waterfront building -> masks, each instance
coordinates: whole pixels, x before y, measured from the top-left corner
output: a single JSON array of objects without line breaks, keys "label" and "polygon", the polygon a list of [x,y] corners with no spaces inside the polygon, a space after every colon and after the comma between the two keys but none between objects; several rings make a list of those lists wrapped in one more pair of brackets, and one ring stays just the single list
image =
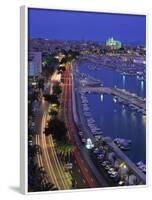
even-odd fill
[{"label": "waterfront building", "polygon": [[120,41],[116,40],[112,37],[110,38],[106,41],[106,46],[111,48],[114,49],[120,49],[122,47],[122,43]]},{"label": "waterfront building", "polygon": [[42,53],[40,52],[29,52],[28,57],[28,75],[31,76],[38,76],[42,71]]}]

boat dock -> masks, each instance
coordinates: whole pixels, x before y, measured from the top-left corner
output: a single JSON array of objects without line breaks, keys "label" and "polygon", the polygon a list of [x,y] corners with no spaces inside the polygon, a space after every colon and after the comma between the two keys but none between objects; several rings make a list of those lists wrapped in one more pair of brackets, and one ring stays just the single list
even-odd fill
[{"label": "boat dock", "polygon": [[105,137],[104,139],[109,146],[110,146],[114,153],[115,152],[117,156],[117,157],[121,158],[126,164],[128,167],[136,176],[141,184],[145,184],[146,182],[146,175],[143,173],[141,171],[126,155],[122,152],[112,140],[110,137]]},{"label": "boat dock", "polygon": [[145,99],[141,98],[136,95],[124,90],[125,89],[114,88],[99,86],[101,87],[91,87],[85,86],[87,87],[82,87],[80,92],[85,93],[101,93],[110,94],[116,97],[116,98],[120,98],[122,100],[122,104],[123,102],[136,107],[143,110],[144,114],[146,111],[146,103]]}]

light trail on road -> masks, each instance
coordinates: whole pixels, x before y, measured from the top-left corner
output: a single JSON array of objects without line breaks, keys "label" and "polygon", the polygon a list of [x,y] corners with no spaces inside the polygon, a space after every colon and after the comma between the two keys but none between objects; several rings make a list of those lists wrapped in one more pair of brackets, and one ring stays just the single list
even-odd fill
[{"label": "light trail on road", "polygon": [[75,146],[76,147],[74,152],[74,156],[81,170],[81,171],[85,178],[87,182],[89,187],[95,187],[97,186],[95,181],[93,179],[88,171],[89,170],[86,170],[85,164],[80,154],[79,149],[80,144],[78,140],[75,140],[74,135],[75,134],[71,131],[76,131],[76,127],[75,123],[73,119],[72,112],[72,100],[71,102],[72,96],[72,83],[70,70],[67,69],[64,76],[65,80],[64,84],[64,113],[67,126],[69,130],[69,139]]},{"label": "light trail on road", "polygon": [[45,127],[46,118],[46,114],[44,113],[42,118],[41,131],[41,135],[40,139],[41,137],[41,142],[44,155],[45,160],[49,174],[52,180],[52,182],[56,185],[58,189],[62,189],[61,188],[55,175],[55,173],[52,165],[50,159],[48,152],[46,143],[45,136],[43,132],[43,131]]},{"label": "light trail on road", "polygon": [[[64,172],[61,168],[61,164],[60,164],[56,154],[55,150],[53,146],[54,146],[53,139],[51,136],[48,136],[48,140],[49,144],[51,144],[50,150],[52,151],[50,151],[53,159],[53,161],[57,170],[59,176],[59,180],[62,182],[61,187],[64,189],[69,189],[69,187],[65,179],[67,178],[64,176]],[[47,146],[49,146],[48,144]]]}]

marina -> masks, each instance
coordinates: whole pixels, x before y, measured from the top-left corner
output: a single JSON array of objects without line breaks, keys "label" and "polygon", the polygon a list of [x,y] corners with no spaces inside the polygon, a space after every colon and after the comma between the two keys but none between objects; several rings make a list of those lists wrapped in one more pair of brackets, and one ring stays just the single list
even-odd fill
[{"label": "marina", "polygon": [[[146,113],[145,106],[145,96],[138,96],[140,90],[134,91],[115,88],[116,82],[113,82],[113,78],[110,83],[108,78],[108,82],[105,81],[105,77],[108,76],[109,68],[105,73],[105,67],[102,74],[100,72],[102,78],[101,81],[101,87],[93,86],[88,87],[86,83],[82,88],[82,90],[80,93],[82,100],[82,104],[86,104],[83,107],[84,116],[90,119],[87,122],[92,130],[91,130],[94,135],[96,128],[100,129],[97,134],[111,137],[113,141],[116,138],[124,138],[127,140],[131,140],[132,144],[128,147],[121,147],[121,151],[122,149],[128,157],[135,163],[139,162],[141,160],[145,161],[146,157],[146,152],[145,147],[146,143],[145,134],[145,117]],[[105,85],[111,86],[115,90],[121,93],[125,93],[126,97],[131,94],[133,95],[132,98],[125,99],[115,94],[111,95],[109,91],[109,86],[106,92],[104,90]],[[80,72],[89,76],[90,78],[93,74],[93,70],[88,69],[85,64],[79,67]],[[117,72],[109,71],[111,77],[113,72],[115,77],[117,73],[119,78],[120,74]],[[131,99],[136,99],[137,104],[133,104]],[[97,79],[97,75],[92,77]],[[118,81],[116,85],[121,85]],[[95,73],[98,74],[98,79],[99,81],[99,73]],[[143,95],[145,92],[143,90]],[[138,148],[138,153],[136,152]]]},{"label": "marina", "polygon": [[[94,118],[90,109],[89,99],[87,94],[84,93],[80,95],[80,97],[82,105],[82,111],[83,113],[86,107],[89,109],[88,114],[90,115],[86,116],[84,113],[84,119],[83,124],[86,124],[86,127],[88,127],[92,136],[90,137],[93,142],[94,140],[95,146],[95,147],[92,148],[98,148],[98,144],[96,147],[96,143],[95,141],[105,141],[105,153],[106,151],[110,152],[109,154],[101,153],[100,152],[97,156],[97,160],[98,160],[102,163],[106,162],[105,166],[105,170],[113,169],[113,173],[110,172],[112,171],[108,171],[109,177],[117,181],[117,179],[120,175],[122,173],[121,169],[117,170],[117,163],[116,165],[117,161],[121,167],[120,163],[122,162],[126,164],[123,165],[126,166],[126,170],[128,170],[124,173],[128,173],[129,171],[133,171],[132,172],[130,176],[134,176],[135,179],[138,184],[141,183],[141,184],[145,182],[145,177],[143,173],[128,157],[128,156],[123,153],[121,148],[117,147],[117,146],[112,138],[106,136],[104,131],[102,131],[100,127],[97,126],[97,120]],[[127,148],[127,145],[130,145],[133,141],[129,140],[117,138],[117,140],[121,143],[124,148]],[[83,131],[78,133],[80,134],[79,135],[83,144],[86,145],[87,143],[87,137],[86,139],[84,135],[85,135]],[[114,162],[113,157],[114,156],[116,160]],[[123,182],[118,184],[124,184],[124,182]],[[88,130],[86,133],[89,134]],[[116,164],[110,164],[113,163],[113,162]],[[106,161],[102,161],[105,160],[106,158]]]}]

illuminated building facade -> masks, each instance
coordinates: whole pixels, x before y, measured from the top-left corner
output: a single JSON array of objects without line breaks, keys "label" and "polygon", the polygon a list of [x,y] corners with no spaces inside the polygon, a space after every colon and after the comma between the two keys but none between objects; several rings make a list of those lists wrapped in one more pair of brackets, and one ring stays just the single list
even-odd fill
[{"label": "illuminated building facade", "polygon": [[122,43],[120,41],[116,40],[115,41],[113,37],[109,38],[106,42],[106,46],[110,47],[112,49],[120,49],[122,47]]},{"label": "illuminated building facade", "polygon": [[41,52],[29,52],[28,59],[28,75],[31,76],[38,76],[42,71],[42,56]]}]

